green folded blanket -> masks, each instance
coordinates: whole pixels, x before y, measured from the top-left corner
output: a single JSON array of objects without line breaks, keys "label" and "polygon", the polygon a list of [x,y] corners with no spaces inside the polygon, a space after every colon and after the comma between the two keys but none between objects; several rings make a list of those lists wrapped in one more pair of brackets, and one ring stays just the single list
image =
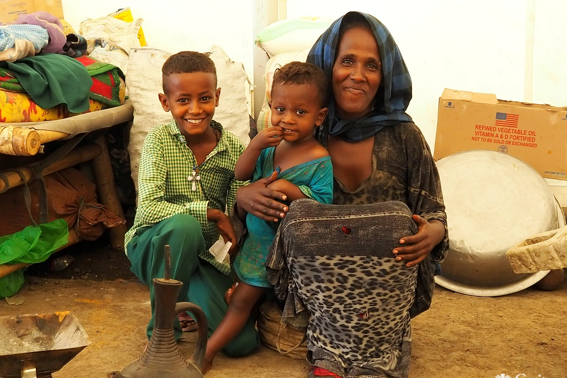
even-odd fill
[{"label": "green folded blanket", "polygon": [[20,59],[14,62],[0,61],[0,67],[11,71],[23,89],[37,105],[45,109],[49,109],[61,104],[66,104],[71,113],[81,113],[89,110],[89,90],[93,83],[92,79],[83,65],[75,59],[59,54],[40,54]]},{"label": "green folded blanket", "polygon": [[110,107],[121,105],[120,98],[120,78],[125,81],[125,76],[119,68],[113,65],[95,60],[86,56],[74,58],[58,54],[39,54],[39,55],[22,59],[15,62],[0,62],[0,89],[18,92],[26,92],[36,104],[43,108],[48,109],[60,104],[66,104],[71,113],[81,113],[89,109],[89,98],[102,103]]}]

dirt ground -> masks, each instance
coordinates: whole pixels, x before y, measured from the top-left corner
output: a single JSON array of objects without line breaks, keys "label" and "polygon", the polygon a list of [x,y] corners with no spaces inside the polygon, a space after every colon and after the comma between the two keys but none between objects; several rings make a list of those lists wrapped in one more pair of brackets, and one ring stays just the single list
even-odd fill
[{"label": "dirt ground", "polygon": [[[432,308],[412,321],[413,343],[411,378],[563,378],[567,378],[567,283],[553,291],[543,291],[531,288],[507,296],[491,298],[466,296],[437,287]],[[93,243],[83,242],[60,252],[54,256],[70,255],[74,257],[74,263],[61,272],[50,271],[50,261],[32,266],[26,273],[27,285],[9,302],[0,300],[0,315],[10,315],[70,311],[77,317],[89,336],[91,344],[59,371],[53,374],[53,378],[83,378],[106,377],[107,373],[121,369],[141,354],[146,344],[145,327],[150,316],[148,287],[141,285],[129,270],[128,261],[122,252],[111,251],[103,238]],[[306,377],[308,366],[304,360],[294,360],[262,347],[248,357],[236,359],[220,356],[206,378],[291,377]],[[197,333],[188,333],[185,340],[178,344],[183,354],[189,355],[193,350]]]}]

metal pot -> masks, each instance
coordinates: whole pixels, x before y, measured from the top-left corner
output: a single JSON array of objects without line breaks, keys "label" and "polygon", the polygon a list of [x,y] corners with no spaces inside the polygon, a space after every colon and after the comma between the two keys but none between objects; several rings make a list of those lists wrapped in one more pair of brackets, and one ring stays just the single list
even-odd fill
[{"label": "metal pot", "polygon": [[436,282],[443,287],[460,293],[479,296],[497,296],[509,294],[522,290],[534,284],[547,275],[549,271],[544,271],[531,274],[514,274],[506,256],[506,250],[534,235],[560,227],[565,226],[565,218],[546,181],[529,165],[513,157],[500,152],[477,150],[458,153],[439,160],[437,164],[441,180],[448,221],[450,248],[447,258],[442,264],[442,275],[436,277]]}]

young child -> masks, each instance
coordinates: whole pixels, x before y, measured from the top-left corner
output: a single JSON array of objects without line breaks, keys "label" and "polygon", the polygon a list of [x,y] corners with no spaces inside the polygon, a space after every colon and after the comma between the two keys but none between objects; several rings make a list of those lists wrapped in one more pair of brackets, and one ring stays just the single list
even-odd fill
[{"label": "young child", "polygon": [[[232,283],[229,264],[217,262],[208,250],[220,236],[236,245],[234,230],[225,210],[233,207],[236,190],[245,183],[234,177],[234,167],[244,148],[240,140],[212,119],[218,105],[221,89],[217,87],[216,69],[213,62],[207,55],[195,52],[184,51],[171,56],[162,67],[163,93],[158,96],[164,111],[172,113],[171,123],[154,127],[146,136],[140,162],[138,204],[134,225],[125,236],[126,253],[131,263],[131,269],[142,282],[150,286],[152,318],[147,328],[148,338],[153,331],[155,310],[152,279],[164,277],[164,245],[170,245],[171,255],[171,278],[185,283],[177,300],[193,302],[202,308],[208,319],[209,335],[215,330],[228,308],[223,296]],[[237,356],[247,354],[259,346],[259,338],[251,320],[224,350],[228,355]],[[179,339],[182,335],[180,323],[175,321],[175,338]]]},{"label": "young child", "polygon": [[[327,79],[323,71],[311,63],[292,62],[275,71],[271,95],[271,121],[273,126],[262,131],[254,137],[236,164],[235,175],[238,180],[258,180],[271,175],[274,171],[278,171],[278,178],[268,186],[285,194],[288,202],[301,198],[310,198],[329,205],[332,201],[333,178],[331,161],[327,151],[314,137],[314,129],[321,125],[326,116]],[[218,351],[234,338],[250,318],[251,311],[267,288],[271,287],[266,275],[265,262],[279,223],[265,221],[248,213],[246,220],[248,233],[234,263],[234,268],[240,282],[229,297],[229,309],[223,320],[208,342],[203,373],[211,368],[213,360]]]}]

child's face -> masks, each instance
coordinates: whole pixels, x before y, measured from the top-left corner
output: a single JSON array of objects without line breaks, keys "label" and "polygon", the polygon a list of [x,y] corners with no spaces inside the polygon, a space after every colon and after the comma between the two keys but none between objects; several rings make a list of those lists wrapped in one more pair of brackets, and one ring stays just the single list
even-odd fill
[{"label": "child's face", "polygon": [[272,125],[281,127],[283,130],[283,139],[289,142],[305,141],[313,138],[313,132],[314,128],[320,126],[324,119],[327,113],[327,108],[321,108],[317,89],[314,85],[308,84],[279,84],[274,86],[272,91],[270,104],[271,110],[271,119]]},{"label": "child's face", "polygon": [[215,112],[215,108],[219,105],[220,88],[216,89],[215,77],[214,73],[198,72],[182,73],[171,74],[165,78],[164,87],[167,94],[159,94],[160,103],[165,111],[171,111],[172,116],[175,120],[182,134],[187,138],[203,134],[208,131],[210,124]]}]

